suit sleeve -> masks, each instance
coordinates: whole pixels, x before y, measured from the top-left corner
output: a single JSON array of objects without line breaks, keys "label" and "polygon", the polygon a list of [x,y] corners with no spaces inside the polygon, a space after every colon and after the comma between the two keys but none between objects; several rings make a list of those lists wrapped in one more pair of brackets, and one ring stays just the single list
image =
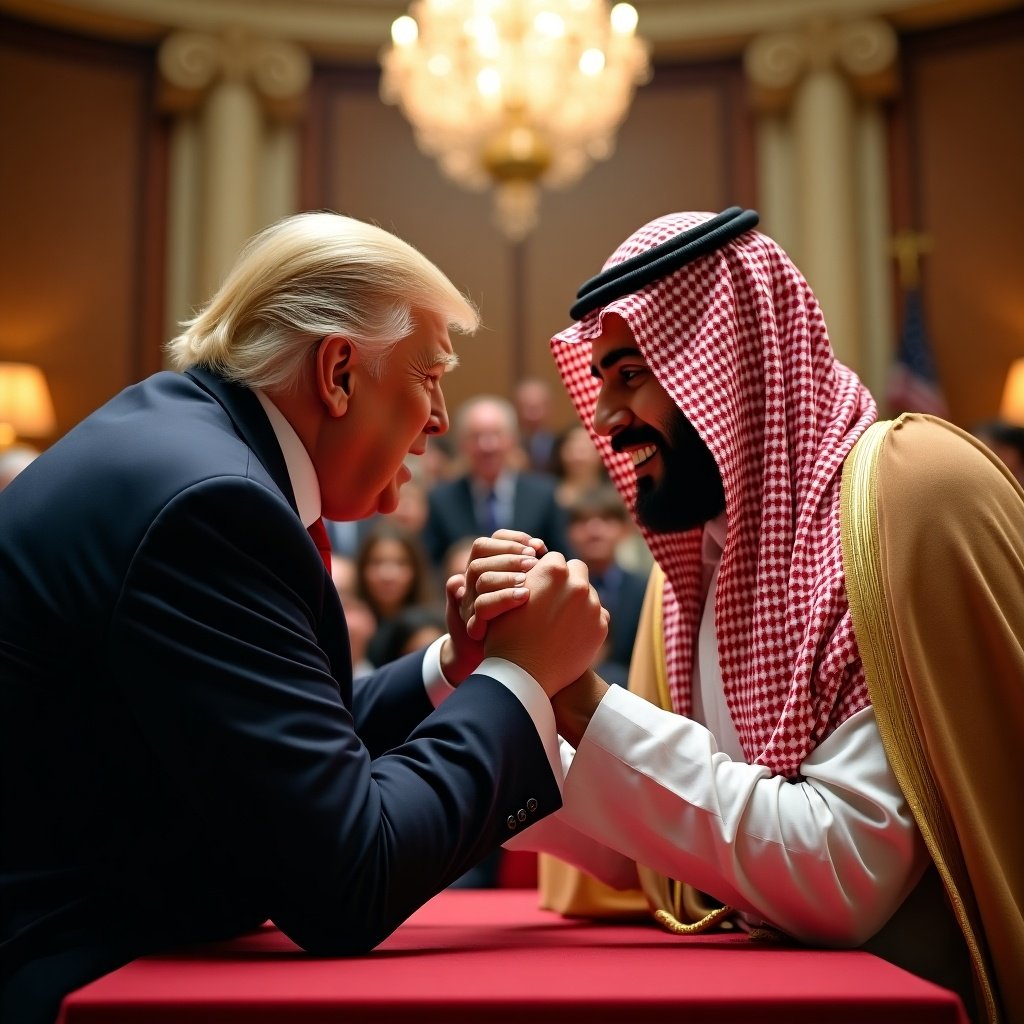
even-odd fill
[{"label": "suit sleeve", "polygon": [[[351,678],[337,679],[317,636],[325,579],[321,562],[293,512],[278,495],[247,479],[232,478],[199,484],[177,496],[155,519],[136,553],[111,622],[108,650],[110,672],[153,753],[169,790],[260,883],[273,921],[302,947],[327,954],[362,953],[380,942],[415,909],[507,838],[528,806],[527,825],[559,807],[559,789],[532,719],[509,690],[488,676],[474,675],[396,746],[372,760],[344,696],[351,692]],[[361,727],[374,715],[369,703]]]},{"label": "suit sleeve", "polygon": [[433,709],[425,687],[423,675],[423,651],[404,656],[355,681],[352,705],[354,728],[373,759],[406,740],[411,733]]}]

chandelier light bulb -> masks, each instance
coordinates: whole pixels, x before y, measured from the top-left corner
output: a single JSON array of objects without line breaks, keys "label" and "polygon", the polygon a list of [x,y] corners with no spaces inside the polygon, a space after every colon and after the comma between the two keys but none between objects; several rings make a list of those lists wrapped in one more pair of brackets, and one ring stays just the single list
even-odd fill
[{"label": "chandelier light bulb", "polygon": [[638,12],[630,3],[616,3],[612,9],[610,19],[613,31],[621,35],[630,35],[636,30],[638,23]]},{"label": "chandelier light bulb", "polygon": [[392,40],[396,46],[410,46],[416,42],[418,34],[418,24],[411,16],[401,16],[392,23],[391,30]]},{"label": "chandelier light bulb", "polygon": [[607,0],[414,0],[407,13],[392,24],[392,44],[381,53],[381,97],[398,106],[412,125],[419,148],[436,159],[445,175],[468,189],[494,188],[498,223],[510,238],[523,238],[536,222],[540,187],[563,188],[578,180],[596,160],[607,158],[613,151],[615,134],[629,108],[635,88],[650,77],[647,45],[636,36],[637,12],[630,4],[619,3],[609,10]]},{"label": "chandelier light bulb", "polygon": [[605,57],[603,52],[599,49],[595,48],[591,48],[582,53],[579,60],[579,67],[581,72],[586,75],[594,77],[600,74],[603,70],[605,66]]}]

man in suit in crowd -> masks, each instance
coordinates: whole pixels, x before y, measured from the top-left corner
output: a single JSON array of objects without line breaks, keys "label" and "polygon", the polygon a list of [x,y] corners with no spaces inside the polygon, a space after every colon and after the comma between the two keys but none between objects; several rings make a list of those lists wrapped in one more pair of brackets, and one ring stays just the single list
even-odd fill
[{"label": "man in suit in crowd", "polygon": [[507,400],[491,395],[480,395],[463,404],[457,412],[454,423],[455,439],[466,467],[466,473],[448,482],[435,485],[429,496],[429,512],[424,534],[425,546],[435,565],[439,565],[453,543],[467,536],[490,535],[496,528],[510,528],[543,539],[550,550],[565,552],[567,548],[565,511],[555,501],[555,479],[545,474],[518,471],[513,465],[518,443],[515,409]]},{"label": "man in suit in crowd", "polygon": [[[362,954],[374,947],[414,910],[518,830],[560,805],[560,767],[549,697],[579,673],[604,641],[606,618],[580,564],[526,547],[522,534],[478,540],[474,555],[497,573],[499,591],[458,602],[467,581],[454,577],[447,590],[449,635],[354,685],[344,614],[327,568],[321,515],[346,520],[392,510],[408,472],[402,460],[448,426],[441,377],[456,362],[448,330],[476,328],[476,313],[432,262],[388,232],[330,213],[289,217],[254,239],[211,302],[170,345],[177,373],[163,372],[121,392],[46,452],[0,495],[0,1019],[25,1024],[53,1022],[64,994],[148,951],[235,935],[270,918],[301,947],[322,955]],[[511,606],[523,614],[491,621],[482,639],[484,621]],[[473,601],[473,637],[461,624]]]},{"label": "man in suit in crowd", "polygon": [[521,448],[525,456],[527,467],[537,471],[549,472],[557,435],[551,425],[552,401],[552,389],[546,381],[538,378],[527,378],[520,381],[515,388],[514,399]]},{"label": "man in suit in crowd", "polygon": [[590,581],[610,616],[609,634],[595,670],[606,682],[626,685],[634,643],[648,581],[647,576],[627,570],[617,560],[617,548],[629,533],[630,521],[628,510],[614,485],[610,483],[589,488],[573,500],[568,509],[568,539],[574,553],[587,567]]}]

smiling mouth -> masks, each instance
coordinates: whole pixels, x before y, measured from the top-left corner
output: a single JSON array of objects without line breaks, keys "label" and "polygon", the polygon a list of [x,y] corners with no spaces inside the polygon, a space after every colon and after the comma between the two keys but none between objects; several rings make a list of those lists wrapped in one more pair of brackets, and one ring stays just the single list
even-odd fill
[{"label": "smiling mouth", "polygon": [[657,452],[657,447],[653,445],[647,445],[629,452],[635,469],[639,468],[648,462]]}]

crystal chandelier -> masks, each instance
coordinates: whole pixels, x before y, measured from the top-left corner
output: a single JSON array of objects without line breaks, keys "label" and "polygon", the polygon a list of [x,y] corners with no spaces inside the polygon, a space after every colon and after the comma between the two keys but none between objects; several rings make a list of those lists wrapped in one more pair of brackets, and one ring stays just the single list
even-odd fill
[{"label": "crystal chandelier", "polygon": [[540,185],[558,189],[576,181],[595,160],[607,158],[613,149],[615,131],[627,113],[635,86],[647,80],[650,70],[646,44],[635,35],[637,12],[629,3],[618,3],[609,11],[605,0],[414,0],[408,13],[392,23],[392,43],[382,54],[381,98],[398,105],[413,126],[419,148],[437,159],[444,173],[460,185],[478,190],[494,185],[497,223],[510,240],[522,240],[536,224]]}]

